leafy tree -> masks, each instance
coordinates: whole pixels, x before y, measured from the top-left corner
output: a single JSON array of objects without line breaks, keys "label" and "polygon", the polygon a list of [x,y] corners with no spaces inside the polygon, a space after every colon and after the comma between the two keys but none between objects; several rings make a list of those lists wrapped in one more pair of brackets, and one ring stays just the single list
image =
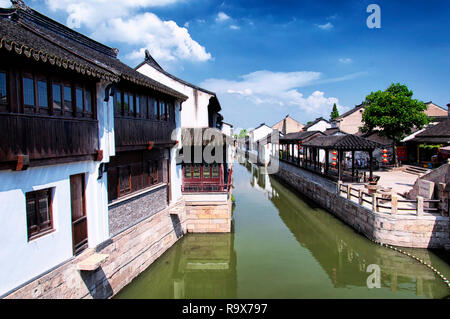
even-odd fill
[{"label": "leafy tree", "polygon": [[246,129],[242,129],[239,134],[238,137],[239,138],[243,138],[247,136],[248,134]]},{"label": "leafy tree", "polygon": [[339,114],[336,104],[334,103],[332,111],[330,116],[332,121],[333,120],[334,120],[339,117]]},{"label": "leafy tree", "polygon": [[427,107],[423,102],[416,99],[412,99],[413,92],[405,85],[399,83],[393,84],[384,91],[371,92],[365,99],[363,103],[365,106],[365,110],[362,116],[362,120],[365,124],[360,128],[363,133],[373,132],[374,129],[378,129],[380,135],[392,139],[393,143],[393,156],[394,164],[397,165],[396,144],[412,132],[413,127],[421,128],[429,122],[429,118],[424,112]]}]

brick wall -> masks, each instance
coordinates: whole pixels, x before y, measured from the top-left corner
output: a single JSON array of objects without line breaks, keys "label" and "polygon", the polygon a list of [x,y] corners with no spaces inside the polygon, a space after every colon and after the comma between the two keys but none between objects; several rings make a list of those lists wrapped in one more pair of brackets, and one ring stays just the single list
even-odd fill
[{"label": "brick wall", "polygon": [[231,199],[229,199],[225,202],[216,202],[218,203],[210,202],[203,203],[193,202],[186,202],[186,219],[187,217],[186,225],[187,231],[191,233],[226,233],[231,231]]},{"label": "brick wall", "polygon": [[140,221],[145,218],[149,217],[167,207],[167,186],[163,186],[121,202],[109,206],[109,231],[111,236],[116,234]]},{"label": "brick wall", "polygon": [[421,248],[449,248],[450,242],[449,217],[437,216],[424,216],[402,215],[398,214],[394,215],[383,213],[374,212],[352,201],[337,195],[337,186],[333,189],[330,184],[330,181],[317,175],[310,177],[308,172],[287,163],[280,162],[280,170],[275,176],[308,197],[346,223],[369,238],[383,243],[397,246]]}]

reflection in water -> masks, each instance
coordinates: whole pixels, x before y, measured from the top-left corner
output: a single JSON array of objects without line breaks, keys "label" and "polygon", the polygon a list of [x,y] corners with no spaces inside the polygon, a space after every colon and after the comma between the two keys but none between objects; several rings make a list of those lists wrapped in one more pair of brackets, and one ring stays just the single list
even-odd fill
[{"label": "reflection in water", "polygon": [[[450,293],[443,282],[424,266],[402,254],[374,244],[308,200],[287,188],[265,173],[263,168],[247,163],[243,166],[235,166],[234,193],[237,203],[234,214],[234,232],[230,234],[189,234],[179,241],[134,281],[118,294],[117,298],[419,298],[444,298]],[[429,250],[410,249],[414,254],[430,262],[448,277],[450,273],[449,265]],[[377,264],[381,270],[381,288],[367,289],[366,282],[370,273],[365,271],[370,264]]]}]

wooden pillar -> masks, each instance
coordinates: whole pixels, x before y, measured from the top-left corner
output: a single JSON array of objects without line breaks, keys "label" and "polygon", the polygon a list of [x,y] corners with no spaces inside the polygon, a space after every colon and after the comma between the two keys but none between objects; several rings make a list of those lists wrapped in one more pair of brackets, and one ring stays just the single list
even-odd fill
[{"label": "wooden pillar", "polygon": [[317,155],[316,157],[317,149],[318,148],[314,148],[313,151],[313,155],[312,153],[313,157],[314,167],[314,171],[316,171],[316,161]]},{"label": "wooden pillar", "polygon": [[329,158],[329,151],[327,148],[325,151],[325,174],[328,175]]},{"label": "wooden pillar", "polygon": [[369,161],[370,175],[369,179],[372,180],[373,180],[373,150],[370,150],[369,153]]},{"label": "wooden pillar", "polygon": [[343,174],[342,161],[343,153],[340,149],[338,152],[338,180],[341,181],[342,181],[342,172]]},{"label": "wooden pillar", "polygon": [[355,152],[353,149],[351,153],[352,153],[352,182],[354,178],[355,166],[355,159],[354,154],[355,156]]}]

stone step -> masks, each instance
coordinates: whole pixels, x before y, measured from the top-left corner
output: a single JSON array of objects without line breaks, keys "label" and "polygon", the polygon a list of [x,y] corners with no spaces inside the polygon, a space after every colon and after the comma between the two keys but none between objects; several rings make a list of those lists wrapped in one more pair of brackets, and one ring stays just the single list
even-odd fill
[{"label": "stone step", "polygon": [[419,167],[413,166],[408,166],[410,165],[406,166],[405,172],[413,174],[420,176],[421,176],[428,173],[430,170],[426,168]]}]

